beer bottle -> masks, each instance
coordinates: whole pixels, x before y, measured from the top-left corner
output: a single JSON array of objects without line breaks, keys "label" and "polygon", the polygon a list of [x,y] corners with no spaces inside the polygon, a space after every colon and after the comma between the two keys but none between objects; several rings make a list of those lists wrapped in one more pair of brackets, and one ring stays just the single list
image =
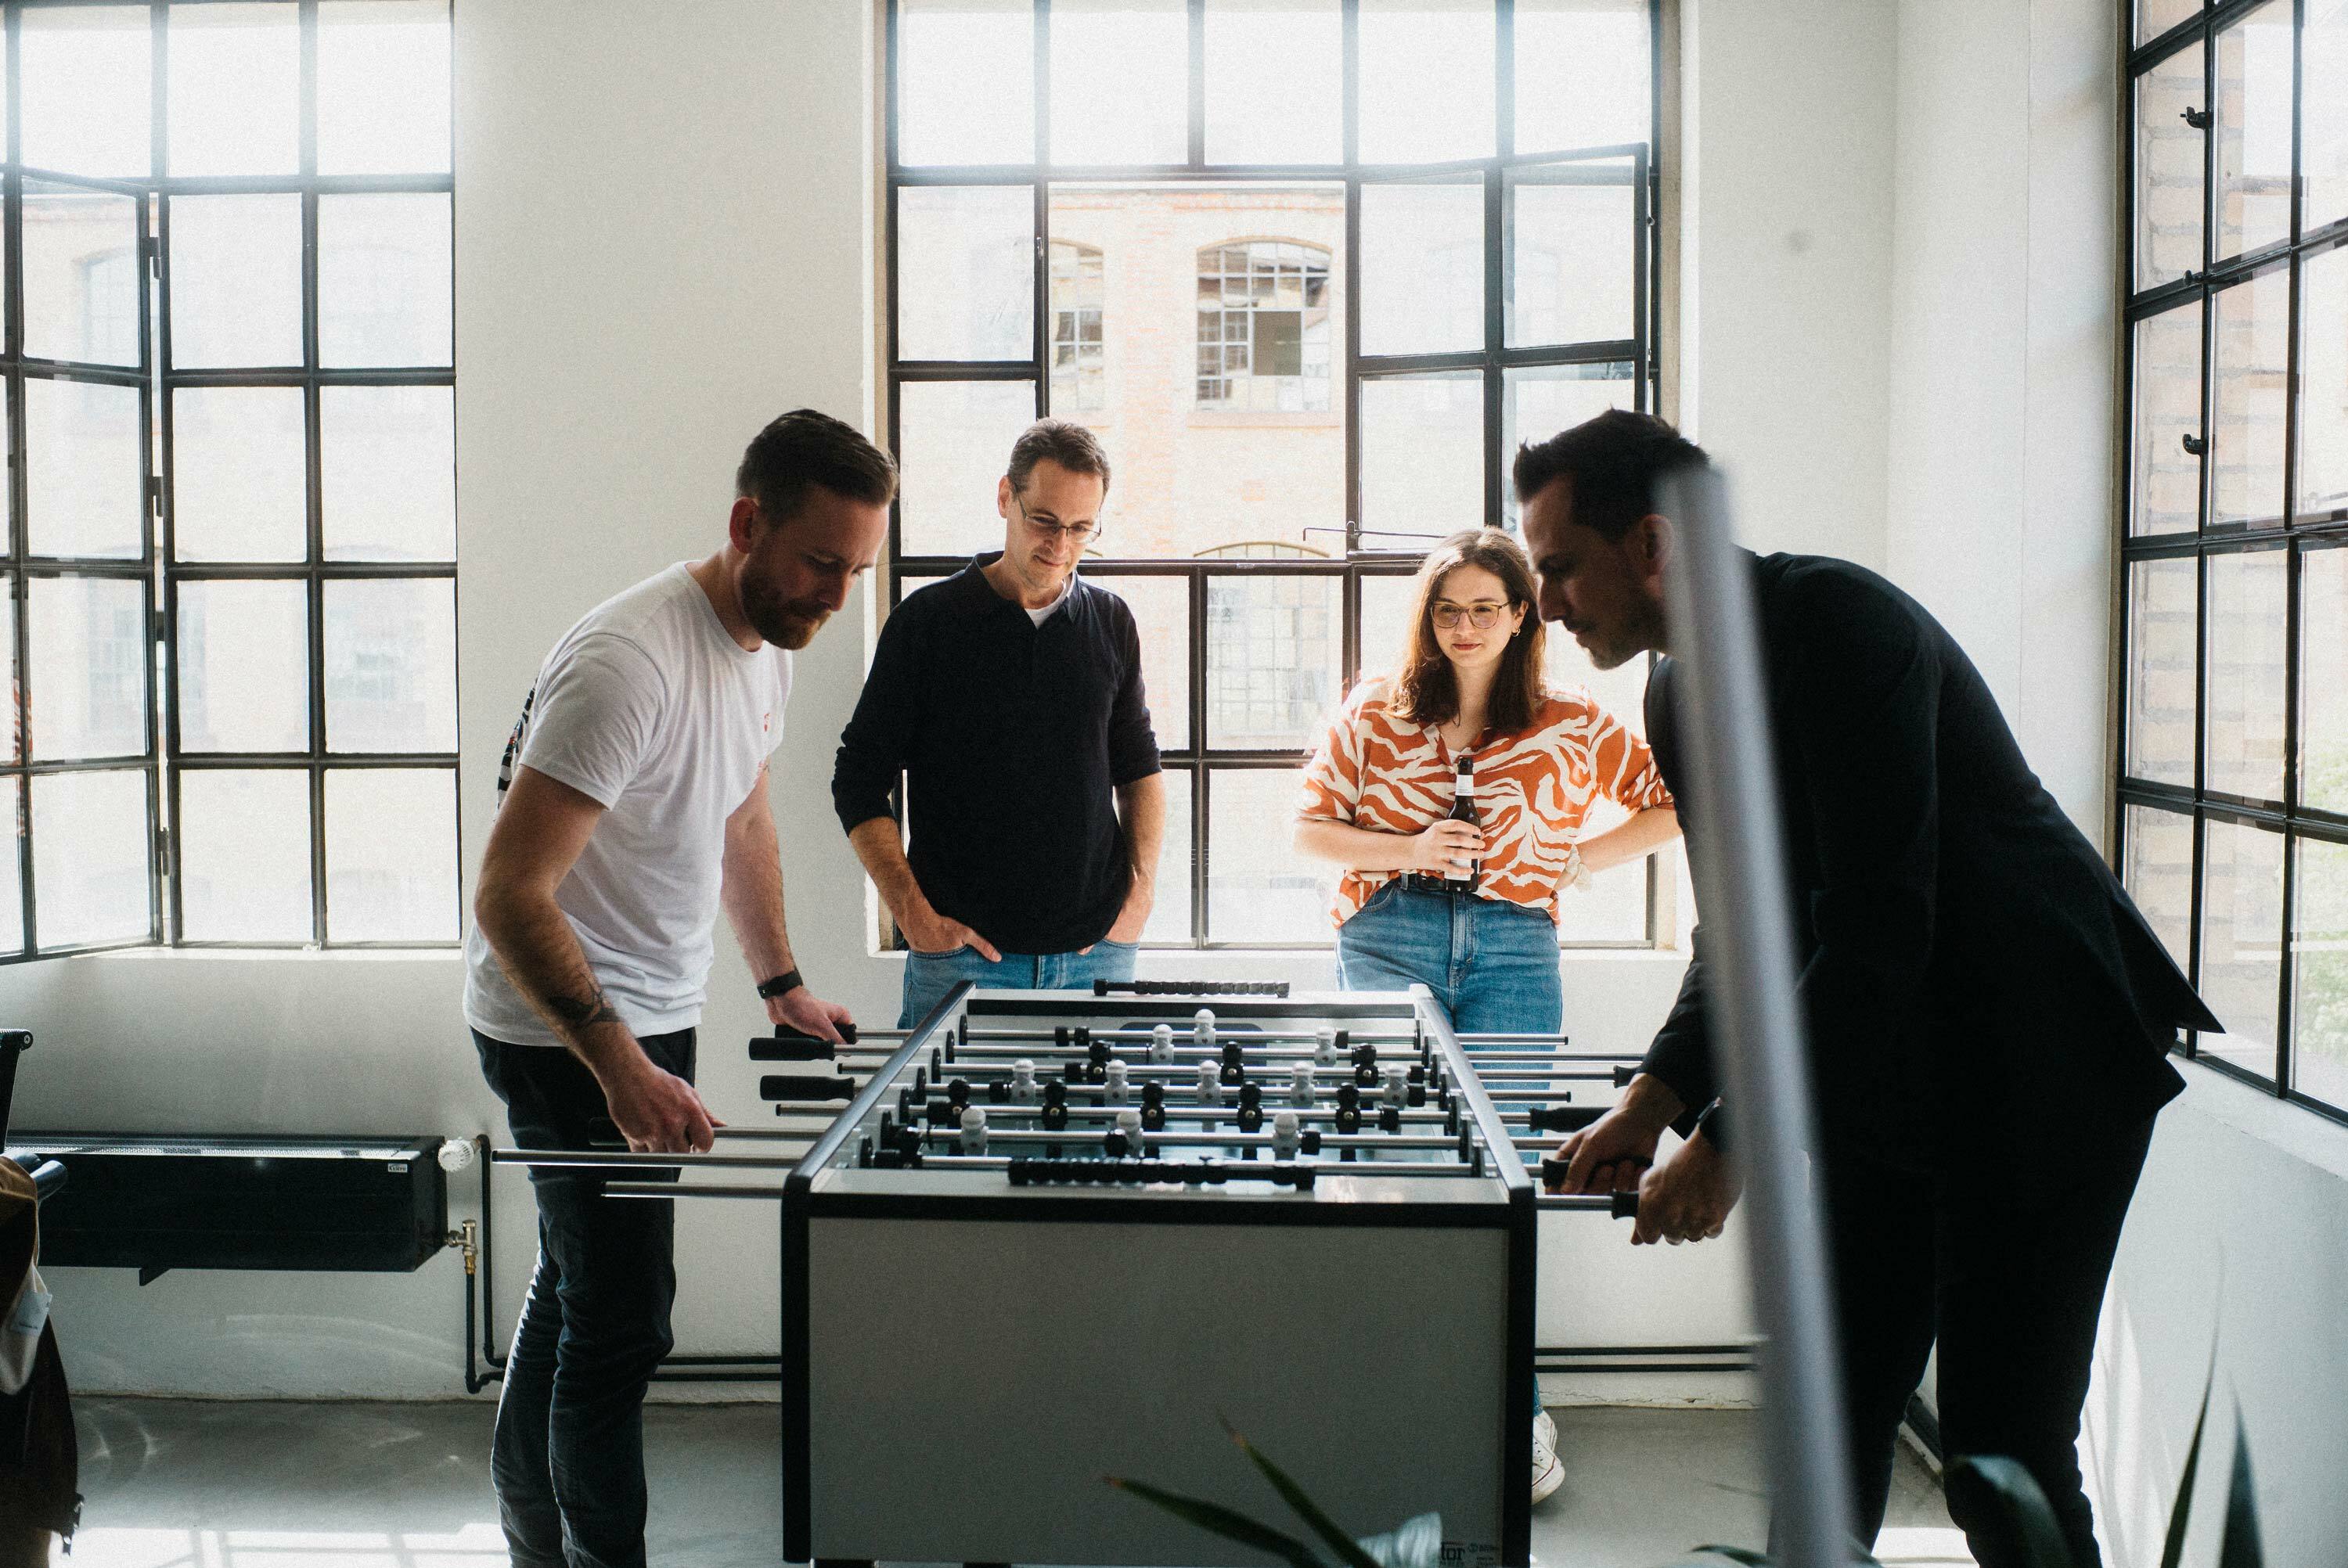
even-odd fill
[{"label": "beer bottle", "polygon": [[[1472,755],[1463,754],[1457,760],[1455,784],[1455,799],[1446,819],[1477,825],[1480,820],[1475,799],[1475,784]],[[1454,891],[1467,892],[1474,889],[1480,872],[1480,861],[1478,857],[1465,871],[1451,866],[1445,871],[1446,878],[1454,885]]]}]

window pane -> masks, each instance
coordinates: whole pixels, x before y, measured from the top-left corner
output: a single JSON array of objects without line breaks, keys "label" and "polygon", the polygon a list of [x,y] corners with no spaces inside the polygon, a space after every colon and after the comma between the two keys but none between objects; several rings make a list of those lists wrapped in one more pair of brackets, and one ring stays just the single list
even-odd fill
[{"label": "window pane", "polygon": [[309,743],[307,586],[295,581],[185,581],[179,586],[176,650],[180,745],[189,752],[262,753],[307,751]]},{"label": "window pane", "polygon": [[1587,692],[1606,712],[1643,739],[1645,733],[1643,702],[1652,663],[1645,656],[1635,656],[1612,671],[1599,671],[1577,641],[1560,626],[1552,622],[1546,627],[1544,673],[1550,690],[1580,689]]},{"label": "window pane", "polygon": [[1106,277],[1104,259],[1098,248],[1055,239],[1049,250],[1048,296],[1051,337],[1046,349],[1051,368],[1048,408],[1061,418],[1102,412],[1108,405],[1105,331]]},{"label": "window pane", "polygon": [[27,180],[23,203],[23,252],[26,353],[31,356],[81,363],[131,366],[141,363],[139,313],[141,278],[137,248],[141,221],[138,200],[128,196],[77,191]]},{"label": "window pane", "polygon": [[2300,467],[2296,510],[2300,520],[2320,520],[2348,513],[2348,246],[2307,258],[2302,264],[2302,298]]},{"label": "window pane", "polygon": [[2130,563],[2127,569],[2127,635],[2128,651],[2126,774],[2130,777],[2191,787],[2193,784],[2198,587],[2196,562],[2189,559]]},{"label": "window pane", "polygon": [[2131,805],[2125,807],[2125,846],[2121,874],[2124,886],[2181,971],[2189,974],[2191,959],[2190,930],[2193,822],[2189,816],[2144,806]]},{"label": "window pane", "polygon": [[300,387],[205,387],[175,389],[172,395],[171,487],[175,553],[180,561],[300,561],[307,557],[306,468],[304,395]]},{"label": "window pane", "polygon": [[[1633,944],[1646,941],[1648,859],[1643,858],[1598,873],[1589,881],[1559,894],[1557,937],[1562,944]],[[1584,838],[1607,830],[1627,819],[1628,814],[1601,796],[1594,804],[1581,834]]]},{"label": "window pane", "polygon": [[443,753],[456,750],[454,583],[442,579],[327,582],[324,587],[324,694],[328,749],[334,753]]},{"label": "window pane", "polygon": [[1179,768],[1170,768],[1162,774],[1167,800],[1165,831],[1158,866],[1154,902],[1141,938],[1145,943],[1189,945],[1191,941],[1191,881],[1194,861],[1192,826],[1192,774]]},{"label": "window pane", "polygon": [[2272,0],[2218,36],[2216,117],[2217,224],[2215,252],[2220,259],[2240,254],[2288,238],[2291,202],[2293,23],[2291,0]]},{"label": "window pane", "polygon": [[2215,373],[2211,417],[2211,524],[2280,521],[2282,512],[2288,405],[2289,270],[2280,266],[2213,297]]},{"label": "window pane", "polygon": [[29,549],[36,555],[133,559],[141,553],[148,534],[139,390],[135,386],[29,378],[25,382]]},{"label": "window pane", "polygon": [[1359,21],[1359,156],[1368,163],[1421,162],[1488,156],[1494,152],[1496,24],[1491,0],[1361,0]]},{"label": "window pane", "polygon": [[1341,580],[1334,576],[1296,577],[1247,576],[1210,579],[1207,596],[1207,742],[1216,749],[1275,750],[1300,749],[1313,743],[1338,699],[1342,648]]},{"label": "window pane", "polygon": [[2209,562],[2208,726],[2205,788],[2278,803],[2282,796],[2286,633],[2286,553],[2271,550],[2210,556]]},{"label": "window pane", "polygon": [[2202,266],[2206,189],[2206,133],[2188,125],[2182,117],[2186,110],[2205,108],[2204,46],[2198,44],[2171,56],[2136,81],[2136,287],[2140,290],[2176,279]]},{"label": "window pane", "polygon": [[2279,833],[2213,820],[2206,827],[2203,897],[2203,925],[2199,991],[2227,1031],[2199,1037],[2199,1050],[2271,1081],[2274,1073],[2277,1014],[2280,990],[2284,840]]},{"label": "window pane", "polygon": [[1186,0],[1056,0],[1051,8],[1052,84],[1051,127],[1052,158],[1058,164],[1161,164],[1184,162],[1188,156],[1188,26]]},{"label": "window pane", "polygon": [[242,771],[188,770],[179,774],[180,830],[177,858],[182,913],[181,937],[191,941],[305,943],[313,938],[310,775],[304,770]]},{"label": "window pane", "polygon": [[1090,580],[1124,599],[1135,616],[1141,644],[1146,696],[1159,750],[1179,751],[1189,747],[1189,580],[1174,576],[1093,576]]},{"label": "window pane", "polygon": [[450,37],[447,0],[326,0],[318,10],[317,72],[318,169],[322,174],[438,173],[450,169]]},{"label": "window pane", "polygon": [[[2302,106],[2302,233],[2348,215],[2348,94],[2317,89],[2303,92]],[[2348,0],[2307,0],[2302,43],[2302,84],[2338,83],[2348,79]]]},{"label": "window pane", "polygon": [[2138,322],[2133,328],[2133,406],[2130,532],[2135,536],[2191,531],[2199,527],[2201,459],[2188,449],[2185,442],[2201,436],[2202,310],[2199,301]]},{"label": "window pane", "polygon": [[[1480,373],[1462,372],[1429,375],[1373,378],[1360,382],[1362,528],[1370,534],[1415,536],[1425,543],[1483,522],[1483,389]],[[1365,541],[1373,548],[1404,548],[1410,540],[1383,538]]]},{"label": "window pane", "polygon": [[1652,128],[1650,25],[1646,0],[1518,0],[1514,10],[1515,148],[1520,153],[1649,141]]},{"label": "window pane", "polygon": [[34,878],[39,946],[42,950],[143,938],[154,929],[149,849],[153,842],[146,772],[134,770],[37,775],[31,782]]},{"label": "window pane", "polygon": [[173,5],[168,13],[168,169],[172,175],[291,174],[299,168],[300,38],[296,9],[279,4]]},{"label": "window pane", "polygon": [[455,775],[453,770],[329,769],[324,780],[328,939],[333,942],[401,941],[448,942],[457,939],[458,865]]},{"label": "window pane", "polygon": [[302,198],[296,194],[175,197],[170,200],[170,350],[174,368],[302,364]]},{"label": "window pane", "polygon": [[134,755],[147,750],[147,617],[144,584],[133,579],[33,578],[28,586],[28,711],[33,761],[44,761]]},{"label": "window pane", "polygon": [[[5,680],[7,700],[5,719],[5,733],[0,733],[0,761],[12,764],[21,760],[21,698],[23,688],[16,669],[15,620],[17,599],[12,574],[0,580],[0,680]],[[15,822],[14,816],[0,825],[0,845],[4,845]],[[0,858],[10,853],[4,847],[0,847]]]},{"label": "window pane", "polygon": [[1600,164],[1558,165],[1510,171],[1507,179],[1509,210],[1509,292],[1507,302],[1507,342],[1511,347],[1625,339],[1634,334],[1636,234],[1632,166],[1626,160]]},{"label": "window pane", "polygon": [[1410,612],[1416,582],[1415,575],[1382,574],[1364,574],[1360,584],[1361,606],[1359,628],[1357,680],[1392,679],[1410,640]]},{"label": "window pane", "polygon": [[2159,36],[2184,20],[2199,14],[2201,7],[2199,0],[2136,0],[2136,43],[2141,44]]},{"label": "window pane", "polygon": [[455,553],[454,389],[447,386],[326,386],[319,391],[324,548],[327,561],[453,560]]},{"label": "window pane", "polygon": [[1523,445],[1538,443],[1612,408],[1634,409],[1637,396],[1634,364],[1627,362],[1509,369],[1503,372],[1502,499],[1504,518],[1513,530],[1520,507],[1509,474],[1517,453]]},{"label": "window pane", "polygon": [[318,201],[318,293],[320,364],[329,366],[447,366],[452,363],[451,317],[452,268],[449,198],[444,194],[323,195]]},{"label": "window pane", "polygon": [[1003,547],[1005,526],[996,508],[997,487],[1016,438],[1035,418],[1035,390],[1032,381],[990,383],[903,383],[900,389],[900,436],[901,544],[907,556],[965,556]]},{"label": "window pane", "polygon": [[22,898],[22,868],[17,837],[22,784],[16,777],[0,779],[0,822],[5,822],[5,831],[0,831],[0,953],[15,953],[23,950],[25,939]]},{"label": "window pane", "polygon": [[2336,1108],[2348,1108],[2348,846],[2302,838],[2296,846],[2299,857],[2293,941],[2293,1087]]},{"label": "window pane", "polygon": [[1363,294],[1361,343],[1365,355],[1480,349],[1485,343],[1483,184],[1478,176],[1437,181],[1365,185],[1361,193]]},{"label": "window pane", "polygon": [[906,360],[1032,360],[1034,354],[1035,193],[1031,186],[909,187],[898,190],[898,357]]},{"label": "window pane", "polygon": [[1028,164],[1034,158],[1034,41],[1031,0],[898,0],[898,157],[904,165]]},{"label": "window pane", "polygon": [[2302,559],[2302,592],[2300,794],[2302,805],[2348,815],[2348,548],[2307,549]]},{"label": "window pane", "polygon": [[22,150],[26,166],[82,175],[146,178],[151,171],[151,16],[147,5],[26,7],[22,15]]},{"label": "window pane", "polygon": [[[1337,163],[1343,158],[1341,7],[1337,0],[1208,0],[1205,22],[1204,59],[1206,157],[1210,163]],[[1056,5],[1053,22],[1056,34],[1061,12]]]},{"label": "window pane", "polygon": [[1320,874],[1321,863],[1295,856],[1291,843],[1301,789],[1301,769],[1214,770],[1210,778],[1209,851],[1207,873],[1208,940],[1215,942],[1269,942],[1327,944],[1334,940],[1328,912],[1329,886]]}]

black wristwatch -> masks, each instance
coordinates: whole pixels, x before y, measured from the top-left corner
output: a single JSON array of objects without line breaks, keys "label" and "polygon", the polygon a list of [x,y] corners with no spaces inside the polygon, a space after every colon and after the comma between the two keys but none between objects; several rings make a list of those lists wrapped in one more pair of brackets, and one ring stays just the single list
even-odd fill
[{"label": "black wristwatch", "polygon": [[805,985],[800,973],[795,967],[759,984],[757,988],[757,993],[762,999],[770,999],[780,997]]},{"label": "black wristwatch", "polygon": [[1715,1097],[1697,1116],[1690,1131],[1690,1139],[1701,1133],[1713,1144],[1716,1152],[1725,1155],[1731,1151],[1727,1136],[1729,1120],[1721,1099]]}]

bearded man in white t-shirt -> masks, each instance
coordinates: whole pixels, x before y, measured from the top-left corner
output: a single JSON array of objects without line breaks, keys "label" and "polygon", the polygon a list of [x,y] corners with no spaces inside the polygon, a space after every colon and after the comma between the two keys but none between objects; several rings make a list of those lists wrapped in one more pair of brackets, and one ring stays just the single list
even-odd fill
[{"label": "bearded man in white t-shirt", "polygon": [[[509,745],[474,906],[465,1008],[488,1081],[506,1104],[516,1143],[527,1148],[705,1152],[718,1125],[693,1086],[695,1041],[722,905],[749,962],[770,1020],[836,1042],[848,1009],[819,999],[801,982],[788,937],[766,763],[781,738],[792,661],[878,558],[897,477],[889,457],[843,423],[805,408],[777,418],[751,442],[740,466],[724,547],[702,560],[675,565],[592,610],[565,634],[541,666]],[[504,1376],[490,1462],[513,1568],[623,1568],[644,1563],[645,1495],[640,1407],[650,1376],[672,1347],[673,1204],[603,1197],[605,1170],[546,1168],[531,1172],[540,1210],[540,1254]]]}]

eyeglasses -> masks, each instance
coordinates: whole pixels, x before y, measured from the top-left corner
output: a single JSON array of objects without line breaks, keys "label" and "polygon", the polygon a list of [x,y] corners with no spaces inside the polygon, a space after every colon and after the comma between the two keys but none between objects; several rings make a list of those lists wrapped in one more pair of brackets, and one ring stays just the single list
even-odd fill
[{"label": "eyeglasses", "polygon": [[1023,522],[1040,538],[1048,541],[1056,537],[1080,551],[1102,533],[1102,529],[1097,523],[1086,522],[1065,524],[1037,519],[1014,499]]},{"label": "eyeglasses", "polygon": [[1485,601],[1465,606],[1438,600],[1429,609],[1430,619],[1436,627],[1447,630],[1457,627],[1464,615],[1475,630],[1488,630],[1497,625],[1512,605]]}]

